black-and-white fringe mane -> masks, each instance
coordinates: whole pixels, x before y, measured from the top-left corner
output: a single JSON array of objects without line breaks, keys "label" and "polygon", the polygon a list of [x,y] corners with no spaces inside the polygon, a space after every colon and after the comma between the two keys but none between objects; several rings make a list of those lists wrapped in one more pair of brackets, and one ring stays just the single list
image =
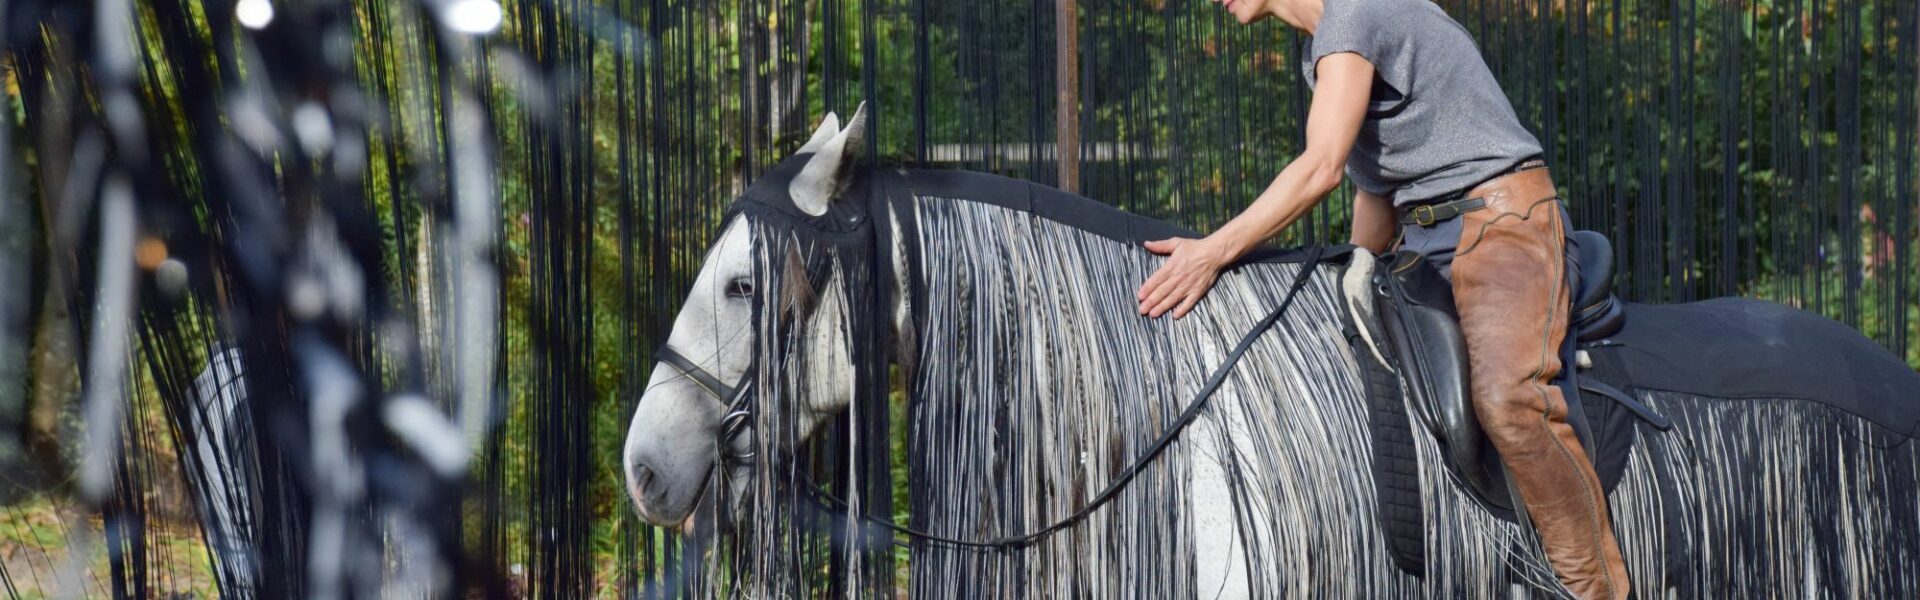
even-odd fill
[{"label": "black-and-white fringe mane", "polygon": [[[761,450],[808,449],[762,465],[750,490],[752,515],[709,565],[736,589],[767,597],[892,593],[900,585],[915,597],[1214,597],[1220,570],[1250,597],[1490,597],[1507,595],[1515,583],[1549,596],[1560,592],[1530,532],[1481,508],[1440,462],[1441,448],[1422,428],[1415,428],[1428,543],[1424,578],[1394,568],[1379,530],[1366,407],[1343,325],[1350,316],[1340,276],[1345,259],[1317,267],[1287,318],[1249,350],[1197,423],[1110,504],[1080,525],[1026,548],[991,550],[959,548],[896,536],[854,517],[893,518],[886,452],[891,427],[905,428],[910,526],[938,535],[977,540],[1026,533],[1072,513],[1139,455],[1181,409],[1241,334],[1280,301],[1300,266],[1279,253],[1225,272],[1203,304],[1183,320],[1140,318],[1132,291],[1160,261],[1117,233],[1153,226],[1103,213],[1091,227],[1054,203],[1092,202],[1044,194],[980,174],[908,175],[853,188],[899,220],[912,263],[908,273],[892,273],[877,250],[896,242],[875,231],[866,245],[811,240],[791,222],[767,223],[756,239],[784,241],[757,251],[767,266],[794,249],[822,252],[845,302],[819,310],[846,310],[858,393],[851,408],[810,445],[795,439],[802,416],[791,409],[797,384],[768,373],[759,425]],[[1863,419],[1816,404],[1779,400],[1728,401],[1665,393],[1644,398],[1678,424],[1671,434],[1637,436],[1625,479],[1611,494],[1617,529],[1640,596],[1797,595],[1820,589],[1876,598],[1920,589],[1920,506],[1913,501],[1919,463],[1913,444],[1862,444],[1879,433]],[[907,278],[913,301],[918,367],[906,375],[907,423],[887,422],[886,284],[893,277]],[[792,335],[761,336],[760,359],[799,365]],[[856,505],[829,511],[806,487],[814,477]],[[899,583],[889,548],[895,542],[912,546],[910,573]],[[780,312],[760,312],[761,332],[792,331]],[[782,269],[762,268],[765,290],[780,289]]]}]

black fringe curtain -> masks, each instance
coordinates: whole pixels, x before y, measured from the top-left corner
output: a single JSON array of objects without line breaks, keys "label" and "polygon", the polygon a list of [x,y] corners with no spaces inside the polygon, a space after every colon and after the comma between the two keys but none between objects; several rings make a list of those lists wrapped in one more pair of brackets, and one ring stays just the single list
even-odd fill
[{"label": "black fringe curtain", "polygon": [[[430,490],[375,490],[342,514],[357,532],[390,531],[392,514],[416,514],[460,585],[498,595],[668,597],[685,588],[701,549],[637,521],[620,485],[618,449],[653,357],[730,200],[798,145],[824,113],[870,102],[870,163],[981,170],[1055,184],[1055,0],[507,0],[498,32],[474,36],[450,29],[447,8],[484,0],[273,2],[278,26],[261,35],[237,26],[229,0],[8,2],[7,181],[29,199],[5,205],[0,241],[30,249],[0,256],[0,274],[29,282],[0,310],[0,356],[28,356],[22,382],[0,394],[0,467],[24,489],[7,495],[0,531],[50,519],[109,558],[110,571],[63,581],[58,559],[74,544],[6,543],[39,548],[0,566],[0,590],[142,596],[215,589],[237,596],[306,590],[314,497],[304,407],[315,391],[300,378],[333,355],[372,400],[345,422],[362,464],[388,478],[421,466],[402,435],[384,433],[376,408],[394,398],[425,396],[472,437],[466,478],[418,477]],[[1673,301],[1742,294],[1808,307],[1855,326],[1920,367],[1920,101],[1920,6],[1910,0],[1440,0],[1474,35],[1523,119],[1543,141],[1578,226],[1611,234],[1620,259],[1618,288],[1635,301]],[[1202,0],[1083,1],[1079,7],[1080,189],[1091,198],[1205,230],[1235,215],[1300,148],[1308,94],[1298,74],[1301,36],[1274,22],[1245,27]],[[196,523],[213,493],[198,444],[209,416],[190,391],[218,347],[242,350],[250,393],[277,401],[245,411],[259,467],[242,536],[258,546],[250,563],[220,556]],[[327,222],[364,278],[365,318],[303,329],[278,289]],[[110,494],[81,495],[64,470],[79,469],[77,432],[42,424],[87,421],[81,398],[96,390],[121,399],[118,452],[107,466]],[[319,157],[299,148],[302,99],[318,99],[338,146],[360,139],[359,155]],[[1334,243],[1346,237],[1346,188],[1278,244]],[[133,271],[125,332],[94,327],[112,274]],[[127,230],[167,251],[155,265],[106,262],[98,249],[143,248]],[[282,153],[262,153],[246,134],[262,118],[285,136]],[[819,444],[821,465],[843,464],[844,431]],[[184,288],[159,274],[168,257],[187,267]],[[88,356],[125,361],[125,378],[115,378]],[[83,513],[105,518],[90,535]]]},{"label": "black fringe curtain", "polygon": [[1523,118],[1547,144],[1548,159],[1571,202],[1576,225],[1611,234],[1622,254],[1619,287],[1635,300],[1676,302],[1730,295],[1757,296],[1811,309],[1855,326],[1915,363],[1916,288],[1915,231],[1917,145],[1916,73],[1920,58],[1912,41],[1920,29],[1914,2],[1874,0],[1761,2],[1612,3],[1565,0],[1557,2],[1442,2],[1474,34]]}]

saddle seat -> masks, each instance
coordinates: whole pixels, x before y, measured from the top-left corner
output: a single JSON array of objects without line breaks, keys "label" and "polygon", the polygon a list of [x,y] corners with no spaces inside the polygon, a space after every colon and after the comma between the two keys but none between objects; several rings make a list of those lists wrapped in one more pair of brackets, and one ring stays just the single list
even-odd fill
[{"label": "saddle seat", "polygon": [[[1481,428],[1472,408],[1468,355],[1458,322],[1450,283],[1421,254],[1402,250],[1373,275],[1373,294],[1382,329],[1416,418],[1440,441],[1452,471],[1467,483],[1474,496],[1489,507],[1510,512],[1512,502],[1498,455]],[[1622,329],[1625,316],[1622,305],[1612,293],[1614,254],[1608,238],[1594,231],[1578,231],[1568,238],[1568,255],[1575,273],[1570,333],[1582,344],[1610,336]],[[1578,398],[1569,398],[1571,413],[1580,413]]]}]

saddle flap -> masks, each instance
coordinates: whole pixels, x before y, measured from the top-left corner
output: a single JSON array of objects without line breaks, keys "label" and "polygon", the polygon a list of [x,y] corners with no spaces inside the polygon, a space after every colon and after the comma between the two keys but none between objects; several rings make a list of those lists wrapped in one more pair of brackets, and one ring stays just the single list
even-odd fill
[{"label": "saddle flap", "polygon": [[1376,276],[1376,302],[1387,342],[1393,350],[1412,405],[1441,443],[1451,470],[1469,485],[1474,495],[1488,506],[1507,511],[1512,508],[1497,454],[1493,451],[1472,409],[1469,362],[1466,344],[1458,325],[1449,282],[1420,254],[1404,250],[1396,255],[1388,270]]}]

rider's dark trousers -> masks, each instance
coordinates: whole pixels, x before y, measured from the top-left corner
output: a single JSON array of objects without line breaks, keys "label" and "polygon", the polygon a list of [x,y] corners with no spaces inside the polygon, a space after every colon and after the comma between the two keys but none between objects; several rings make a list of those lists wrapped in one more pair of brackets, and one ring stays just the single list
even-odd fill
[{"label": "rider's dark trousers", "polygon": [[1611,524],[1602,487],[1570,421],[1567,392],[1555,382],[1571,349],[1566,339],[1572,288],[1565,251],[1566,214],[1545,167],[1500,176],[1470,190],[1465,197],[1486,199],[1486,206],[1432,227],[1408,226],[1404,247],[1425,253],[1450,276],[1469,354],[1474,409],[1481,425],[1500,454],[1530,522],[1538,533],[1549,561],[1562,582],[1580,598],[1625,598],[1629,590],[1628,576]]}]

